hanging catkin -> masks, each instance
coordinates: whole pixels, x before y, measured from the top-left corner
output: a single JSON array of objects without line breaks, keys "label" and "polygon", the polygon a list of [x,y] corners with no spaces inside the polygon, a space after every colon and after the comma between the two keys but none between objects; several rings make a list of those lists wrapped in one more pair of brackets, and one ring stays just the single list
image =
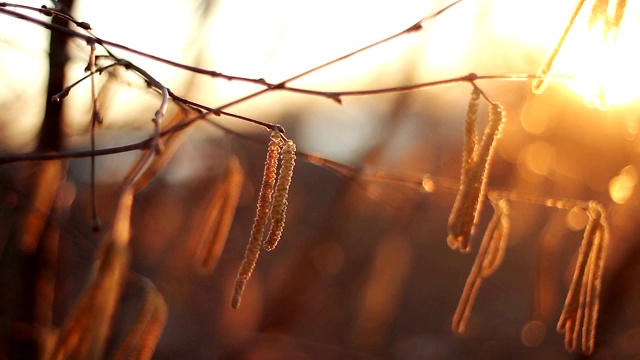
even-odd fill
[{"label": "hanging catkin", "polygon": [[278,243],[281,237],[285,223],[288,193],[292,178],[295,164],[296,152],[296,147],[292,140],[287,140],[283,147],[282,154],[282,163],[275,191],[271,213],[271,217],[272,221],[270,230],[264,243],[264,248],[269,251],[274,249]]},{"label": "hanging catkin", "polygon": [[451,248],[465,252],[469,252],[469,240],[473,232],[486,192],[486,184],[488,176],[491,158],[496,140],[499,135],[504,119],[503,112],[499,104],[489,104],[489,122],[485,129],[481,143],[474,148],[473,155],[468,164],[463,163],[460,186],[449,220],[449,234],[447,242]]},{"label": "hanging catkin", "polygon": [[509,228],[509,205],[507,200],[502,199],[493,203],[494,210],[494,214],[487,228],[481,243],[480,248],[468,277],[452,321],[452,330],[456,333],[461,333],[465,331],[467,321],[474,303],[482,281],[493,273],[500,264],[504,255]]},{"label": "hanging catkin", "polygon": [[166,323],[168,312],[167,305],[162,296],[150,281],[143,279],[143,285],[145,288],[145,298],[126,335],[120,344],[116,353],[111,358],[114,360],[137,359],[142,360],[150,359],[161,335]]},{"label": "hanging catkin", "polygon": [[482,262],[482,276],[486,278],[494,273],[502,263],[505,254],[508,237],[510,229],[510,222],[509,218],[510,208],[508,201],[504,199],[500,199],[497,203],[493,203],[495,213],[494,214],[494,221],[498,221],[492,232],[489,233],[489,229],[487,229],[487,234],[484,236],[489,236],[490,241],[486,255]]},{"label": "hanging catkin", "polygon": [[232,156],[228,162],[226,172],[223,179],[215,187],[206,210],[195,233],[194,242],[200,246],[196,255],[197,265],[202,271],[209,272],[213,271],[219,259],[221,253],[225,245],[235,214],[244,181],[244,174],[241,166],[236,156]]},{"label": "hanging catkin", "polygon": [[588,204],[587,214],[589,218],[578,254],[573,277],[557,327],[558,332],[565,332],[565,346],[568,350],[572,350],[576,347],[580,331],[582,328],[582,349],[585,354],[590,354],[593,350],[599,304],[599,300],[606,250],[609,234],[608,224],[606,220],[604,210],[599,203],[592,201]]},{"label": "hanging catkin", "polygon": [[276,178],[277,166],[282,144],[282,138],[279,132],[273,132],[271,138],[268,149],[261,188],[258,201],[256,215],[244,257],[236,279],[231,304],[234,309],[239,306],[244,288],[252,273],[258,258],[266,224],[268,220],[272,204],[272,199]]},{"label": "hanging catkin", "polygon": [[133,187],[125,187],[121,194],[111,231],[105,238],[97,258],[93,276],[71,312],[66,318],[54,347],[51,359],[87,359],[102,358],[109,332],[111,322],[122,287],[124,277],[127,273],[129,261],[129,250],[128,245],[130,236],[131,212],[133,201]]}]

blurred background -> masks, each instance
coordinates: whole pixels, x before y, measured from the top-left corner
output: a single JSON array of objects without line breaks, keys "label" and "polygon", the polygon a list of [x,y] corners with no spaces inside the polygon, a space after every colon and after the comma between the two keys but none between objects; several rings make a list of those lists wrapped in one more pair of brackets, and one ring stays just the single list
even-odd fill
[{"label": "blurred background", "polygon": [[[169,319],[155,353],[156,359],[416,359],[581,358],[564,350],[563,336],[555,331],[587,217],[579,210],[564,211],[521,202],[512,203],[510,236],[504,264],[480,289],[465,335],[452,335],[451,321],[481,237],[492,214],[488,205],[483,211],[469,254],[459,254],[446,246],[447,224],[460,172],[464,122],[471,87],[462,83],[409,92],[343,98],[342,106],[323,98],[278,91],[229,107],[229,112],[283,125],[300,150],[349,166],[347,173],[299,157],[293,179],[284,237],[276,250],[262,253],[238,310],[229,307],[233,284],[248,240],[263,168],[268,135],[262,128],[230,118],[217,118],[213,121],[246,136],[235,136],[202,122],[187,129],[172,160],[134,200],[131,273],[151,279],[169,305]],[[640,352],[639,276],[638,205],[638,91],[631,40],[639,23],[640,9],[629,3],[616,46],[606,41],[580,42],[588,36],[587,16],[593,1],[587,3],[552,72],[576,77],[574,82],[552,81],[542,95],[532,95],[530,81],[482,80],[477,84],[506,110],[507,120],[493,158],[489,188],[533,194],[539,198],[597,200],[605,205],[612,229],[594,358],[611,359],[637,358]],[[104,4],[76,0],[72,12],[78,20],[89,22],[97,36],[168,59],[238,76],[260,78],[276,83],[400,31],[447,5],[448,1],[209,1],[187,0],[146,3],[114,0]],[[408,34],[293,82],[291,86],[324,91],[347,91],[389,87],[453,78],[474,72],[480,75],[533,74],[556,42],[575,6],[572,2],[510,0],[466,1],[424,25],[423,31]],[[0,28],[0,148],[5,155],[36,150],[48,93],[49,31],[3,15]],[[92,232],[90,160],[67,160],[67,176],[57,192],[58,211],[49,218],[59,230],[51,322],[60,325],[87,281],[102,234]],[[11,344],[30,336],[25,318],[30,306],[28,264],[16,243],[29,206],[35,176],[32,162],[0,164],[0,323],[3,339],[0,357],[11,358]],[[160,99],[143,81],[120,68],[97,79],[104,122],[95,136],[98,148],[128,144],[148,137]],[[232,155],[238,157],[247,176],[229,238],[214,273],[203,273],[196,268],[194,233],[206,210],[208,198]],[[196,75],[122,51],[113,51],[144,69],[177,94],[214,108],[258,90],[259,86]],[[121,181],[140,151],[97,157],[96,204],[104,226],[111,224]],[[63,150],[88,150],[91,109],[91,85],[87,80],[73,89],[63,104]],[[83,77],[89,49],[81,40],[69,40],[65,85]],[[407,184],[372,180],[370,174],[391,174]],[[126,324],[127,312],[122,310],[114,326],[114,340]],[[608,107],[599,110],[592,99],[604,88]],[[416,187],[426,175],[444,187]],[[139,294],[125,290],[123,304],[134,304]],[[486,122],[483,105],[480,126]]]}]

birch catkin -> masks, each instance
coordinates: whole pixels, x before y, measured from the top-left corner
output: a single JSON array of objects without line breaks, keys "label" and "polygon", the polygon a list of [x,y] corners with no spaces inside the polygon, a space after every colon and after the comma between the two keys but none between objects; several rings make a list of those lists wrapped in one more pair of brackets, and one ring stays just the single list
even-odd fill
[{"label": "birch catkin", "polygon": [[477,137],[476,126],[479,107],[480,91],[477,87],[474,87],[471,94],[468,106],[468,108],[465,120],[465,132],[462,165],[461,177],[466,177],[470,166],[475,160],[474,158],[476,149]]},{"label": "birch catkin", "polygon": [[509,222],[508,218],[509,210],[508,202],[503,199],[494,204],[495,212],[487,228],[481,243],[480,248],[466,282],[452,321],[452,330],[456,333],[461,333],[465,331],[467,321],[483,279],[491,275],[497,268],[500,264],[504,255],[509,227]]},{"label": "birch catkin", "polygon": [[589,218],[578,254],[573,277],[557,327],[558,332],[565,332],[565,347],[569,350],[573,350],[576,346],[579,334],[582,328],[582,349],[585,354],[589,354],[593,351],[596,325],[599,306],[599,299],[609,232],[604,210],[599,203],[593,201],[588,204],[587,212]]},{"label": "birch catkin", "polygon": [[498,104],[489,104],[489,123],[485,129],[481,143],[473,150],[473,156],[466,169],[464,162],[460,182],[460,186],[449,220],[449,233],[447,242],[451,248],[465,252],[469,252],[469,240],[471,236],[486,194],[486,186],[493,149],[504,121],[503,111]]},{"label": "birch catkin", "polygon": [[158,341],[166,323],[168,312],[167,305],[162,296],[155,287],[149,282],[146,286],[146,296],[137,315],[126,336],[120,345],[116,353],[112,358],[114,360],[121,360],[130,359],[145,360],[151,358]]},{"label": "birch catkin", "polygon": [[266,159],[262,183],[257,206],[256,215],[244,257],[236,279],[231,304],[234,309],[239,306],[244,288],[252,273],[258,258],[265,229],[271,208],[276,176],[279,155],[281,150],[282,138],[278,132],[273,132],[271,136]]},{"label": "birch catkin", "polygon": [[283,147],[282,154],[282,163],[275,191],[271,213],[271,217],[272,221],[270,230],[264,244],[264,248],[269,251],[274,249],[278,243],[281,237],[285,223],[288,193],[292,178],[295,164],[296,152],[296,147],[292,140],[287,140]]},{"label": "birch catkin", "polygon": [[131,209],[133,202],[133,188],[125,187],[121,194],[111,232],[105,239],[96,261],[95,273],[73,310],[66,319],[54,348],[51,359],[88,359],[101,358],[105,347],[111,322],[122,287],[123,278],[127,272],[130,257],[128,245],[130,236]]},{"label": "birch catkin", "polygon": [[215,268],[228,237],[241,193],[244,180],[244,174],[237,157],[232,156],[227,165],[227,171],[221,183],[217,185],[209,201],[209,205],[197,229],[195,237],[195,243],[200,245],[196,256],[198,268],[206,272],[211,272]]},{"label": "birch catkin", "polygon": [[[491,225],[487,230],[487,236],[489,236],[489,244],[487,252],[482,264],[482,276],[486,278],[494,273],[498,269],[502,262],[505,254],[508,237],[510,229],[510,222],[509,218],[510,208],[508,201],[503,198],[496,203],[494,203],[494,218],[492,222],[496,221],[497,222],[496,226],[492,228]],[[490,228],[494,229],[490,234],[489,231]]]},{"label": "birch catkin", "polygon": [[594,349],[596,327],[599,310],[601,286],[609,234],[609,227],[604,215],[604,211],[600,206],[599,211],[602,213],[596,234],[594,249],[590,258],[590,266],[586,296],[585,307],[585,315],[582,338],[582,349],[585,354],[591,354]]},{"label": "birch catkin", "polygon": [[51,359],[73,359],[100,358],[102,355],[111,321],[111,317],[115,310],[117,300],[120,294],[122,277],[126,271],[129,258],[128,250],[116,242],[110,242],[102,252],[101,265],[96,275],[74,307],[73,311],[66,319],[54,348]]}]

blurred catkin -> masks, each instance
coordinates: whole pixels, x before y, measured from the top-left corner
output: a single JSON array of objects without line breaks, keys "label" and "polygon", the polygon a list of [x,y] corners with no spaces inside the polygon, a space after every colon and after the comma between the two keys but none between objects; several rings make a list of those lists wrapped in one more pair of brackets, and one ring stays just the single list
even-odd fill
[{"label": "blurred catkin", "polygon": [[168,313],[167,305],[162,296],[153,285],[148,281],[144,282],[146,290],[144,302],[137,314],[133,323],[112,359],[117,360],[135,359],[140,360],[150,359],[165,326]]},{"label": "blurred catkin", "polygon": [[95,263],[94,275],[78,300],[72,311],[67,317],[63,325],[53,351],[51,359],[98,359],[102,358],[112,319],[121,292],[124,276],[127,274],[130,256],[128,246],[130,234],[131,211],[133,199],[133,191],[132,187],[126,187],[121,194],[114,219],[114,223],[111,231],[105,238]]},{"label": "blurred catkin", "polygon": [[196,230],[194,241],[199,247],[196,256],[197,265],[202,271],[207,272],[213,271],[218,261],[227,240],[229,232],[231,228],[244,182],[244,174],[241,166],[236,156],[232,156],[227,163],[227,168],[224,177],[215,187],[211,197],[207,200],[209,204]]}]

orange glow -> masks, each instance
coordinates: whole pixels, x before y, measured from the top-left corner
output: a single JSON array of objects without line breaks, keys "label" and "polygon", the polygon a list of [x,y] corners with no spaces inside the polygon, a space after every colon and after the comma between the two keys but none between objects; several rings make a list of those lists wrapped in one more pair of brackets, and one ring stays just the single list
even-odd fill
[{"label": "orange glow", "polygon": [[616,176],[610,181],[609,185],[609,189],[610,195],[613,201],[619,204],[625,203],[630,197],[633,193],[636,184],[638,180],[638,175],[635,167],[631,166],[627,166],[621,170],[620,174]]},{"label": "orange glow", "polygon": [[623,105],[640,98],[640,89],[637,84],[640,80],[640,74],[636,69],[640,59],[640,54],[637,50],[636,37],[640,32],[640,21],[632,14],[637,14],[639,9],[637,2],[629,2],[626,6],[625,15],[618,26],[612,25],[616,1],[611,1],[605,14],[595,17],[590,15],[593,2],[587,2],[583,7],[558,55],[554,68],[554,73],[573,76],[570,87],[584,98],[586,106],[604,109],[611,105]]}]

